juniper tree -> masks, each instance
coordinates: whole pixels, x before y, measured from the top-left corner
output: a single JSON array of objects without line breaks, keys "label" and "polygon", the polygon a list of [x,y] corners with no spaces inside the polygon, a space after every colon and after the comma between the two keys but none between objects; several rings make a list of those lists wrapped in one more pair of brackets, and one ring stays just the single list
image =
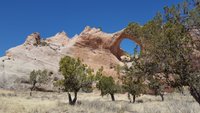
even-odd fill
[{"label": "juniper tree", "polygon": [[30,96],[32,96],[32,91],[35,90],[37,83],[39,85],[48,81],[51,74],[52,73],[50,73],[46,70],[40,71],[42,70],[36,70],[38,71],[34,70],[30,73],[30,77],[29,80],[32,85],[31,89],[30,87],[31,93],[30,91]]},{"label": "juniper tree", "polygon": [[150,79],[149,80],[150,83],[148,85],[150,90],[153,90],[153,93],[157,96],[158,94],[161,98],[163,102],[164,100],[164,93],[165,83],[161,82],[163,81],[157,77],[153,76],[155,77],[153,77]]},{"label": "juniper tree", "polygon": [[[178,83],[178,87],[181,87],[185,85],[190,87],[190,91],[192,96],[194,97],[196,101],[200,103],[200,92],[198,83],[200,83],[200,79],[195,79],[199,77],[199,72],[193,69],[192,62],[192,58],[191,56],[194,49],[193,44],[192,38],[190,32],[193,28],[199,31],[200,27],[200,0],[193,0],[193,2],[185,2],[182,4],[174,5],[171,7],[164,7],[165,12],[164,15],[158,13],[154,19],[150,21],[142,27],[136,27],[137,24],[130,24],[125,31],[134,34],[139,38],[140,38],[145,46],[143,53],[140,57],[140,60],[143,61],[142,66],[147,69],[142,71],[147,74],[144,74],[152,77],[157,73],[163,73],[167,80],[167,83],[172,86],[169,81],[169,75],[175,76],[174,75],[178,76],[178,81],[174,81]],[[145,64],[155,64],[156,68],[152,70],[149,70],[150,67]]]},{"label": "juniper tree", "polygon": [[113,78],[113,77],[110,76],[108,77],[103,74],[103,68],[101,68],[97,71],[96,78],[97,82],[96,86],[101,92],[101,96],[103,96],[109,94],[111,97],[112,101],[116,101],[115,100],[114,94],[118,92],[119,88],[119,87],[115,82]]},{"label": "juniper tree", "polygon": [[[70,106],[71,105],[75,105],[77,100],[77,95],[80,89],[83,88],[87,87],[91,87],[93,80],[93,70],[86,65],[82,63],[83,62],[79,59],[77,59],[67,56],[63,57],[65,58],[61,58],[60,63],[59,62],[60,66],[59,71],[61,72],[64,78],[63,80],[64,92],[65,90],[68,94],[68,98]],[[72,100],[71,92],[75,93],[74,94],[74,98]]]},{"label": "juniper tree", "polygon": [[122,84],[125,91],[128,92],[128,96],[131,103],[130,94],[131,94],[133,98],[132,101],[134,103],[135,103],[136,97],[140,96],[140,95],[145,93],[146,89],[145,78],[143,71],[142,72],[143,68],[142,67],[138,67],[139,65],[138,59],[137,58],[133,58],[133,61],[131,66],[124,65],[123,70],[125,75],[121,78],[122,80]]}]

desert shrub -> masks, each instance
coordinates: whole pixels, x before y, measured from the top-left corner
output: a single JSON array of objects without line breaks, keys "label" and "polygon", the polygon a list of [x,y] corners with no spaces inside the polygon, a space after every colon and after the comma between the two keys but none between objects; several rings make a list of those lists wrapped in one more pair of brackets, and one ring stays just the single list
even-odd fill
[{"label": "desert shrub", "polygon": [[90,93],[93,92],[93,88],[91,84],[90,86],[86,87],[83,87],[81,90],[86,93]]},{"label": "desert shrub", "polygon": [[45,40],[41,40],[40,45],[43,46],[49,46],[49,45]]},{"label": "desert shrub", "polygon": [[59,93],[62,91],[64,91],[64,80],[60,79],[59,80],[56,76],[56,78],[54,78],[54,83],[53,84],[55,88],[57,88]]},{"label": "desert shrub", "polygon": [[148,85],[149,87],[149,89],[153,90],[153,92],[156,96],[159,95],[160,95],[160,96],[162,100],[163,101],[164,101],[164,97],[165,83],[161,82],[163,81],[157,77],[153,76],[155,77],[153,77],[150,79],[148,80],[150,81]]},{"label": "desert shrub", "polygon": [[109,94],[111,97],[112,101],[116,101],[115,100],[114,94],[118,92],[119,90],[119,85],[117,85],[113,78],[114,77],[108,76],[106,76],[103,72],[103,67],[102,67],[97,71],[96,75],[96,79],[97,81],[96,86],[101,92],[101,96],[103,96]]},{"label": "desert shrub", "polygon": [[41,85],[42,83],[46,83],[50,78],[50,74],[51,76],[50,72],[49,74],[47,70],[42,70],[44,71],[39,70],[35,71],[34,69],[30,74],[30,79],[29,77],[30,84],[33,86],[29,89],[31,90],[30,95],[31,96],[32,95],[32,91],[35,90],[36,86],[37,85]]},{"label": "desert shrub", "polygon": [[114,79],[110,76],[111,77],[102,76],[98,82],[96,86],[101,92],[101,96],[103,96],[109,94],[110,94],[112,101],[116,101],[115,100],[114,94],[117,92],[117,88],[118,88],[116,84],[115,83]]},{"label": "desert shrub", "polygon": [[[140,80],[138,80],[133,77],[128,76],[127,78],[127,76],[123,78],[123,87],[126,92],[128,92],[128,98],[130,101],[131,102],[135,103],[136,99],[137,96],[138,98],[141,94],[145,93],[146,89],[146,85]],[[132,95],[132,100],[131,98]]]}]

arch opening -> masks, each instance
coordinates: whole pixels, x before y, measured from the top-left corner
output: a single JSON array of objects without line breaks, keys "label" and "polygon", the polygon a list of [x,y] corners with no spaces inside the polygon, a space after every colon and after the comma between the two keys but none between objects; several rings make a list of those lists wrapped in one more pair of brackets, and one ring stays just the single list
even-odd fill
[{"label": "arch opening", "polygon": [[[138,46],[137,50],[139,50],[138,52],[140,53],[141,52],[145,49],[144,48],[140,39],[141,38],[138,38],[132,35],[125,33],[123,31],[117,35],[114,35],[110,48],[111,52],[121,61],[122,61],[122,57],[121,59],[122,56],[127,56],[126,52],[132,54],[134,53],[134,49],[137,44]],[[124,47],[125,45],[125,49]]]},{"label": "arch opening", "polygon": [[120,49],[128,56],[132,56],[136,55],[140,53],[140,49],[141,50],[139,45],[136,45],[138,44],[128,38],[123,38],[120,43]]}]

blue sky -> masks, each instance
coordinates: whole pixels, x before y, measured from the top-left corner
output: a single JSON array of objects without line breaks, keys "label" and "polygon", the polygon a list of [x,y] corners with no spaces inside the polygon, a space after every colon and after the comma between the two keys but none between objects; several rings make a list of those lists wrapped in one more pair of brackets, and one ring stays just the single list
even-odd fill
[{"label": "blue sky", "polygon": [[[0,56],[4,55],[5,51],[12,47],[22,44],[25,40],[27,36],[33,32],[40,32],[42,37],[48,37],[56,34],[56,33],[64,30],[69,35],[67,36],[72,37],[76,34],[79,34],[87,25],[93,27],[101,27],[104,32],[112,33],[122,29],[122,28],[126,27],[128,23],[133,22],[137,22],[143,24],[149,20],[159,11],[163,11],[163,7],[167,5],[177,4],[183,0],[97,0],[36,0],[0,0]],[[129,52],[133,51],[132,44],[127,40],[122,42],[122,47]]]}]

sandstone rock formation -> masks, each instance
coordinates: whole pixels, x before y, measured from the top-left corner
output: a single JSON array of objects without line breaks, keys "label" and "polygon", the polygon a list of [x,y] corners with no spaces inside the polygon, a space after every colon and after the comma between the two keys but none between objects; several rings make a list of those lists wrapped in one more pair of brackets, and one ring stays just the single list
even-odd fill
[{"label": "sandstone rock formation", "polygon": [[56,34],[56,35],[46,39],[42,40],[39,33],[34,33],[28,36],[24,44],[18,46],[10,49],[7,51],[5,56],[0,58],[0,87],[15,88],[16,83],[19,79],[28,80],[29,74],[32,70],[42,69],[46,69],[54,72],[54,75],[59,76],[58,70],[59,68],[59,59],[67,55],[78,58],[82,59],[84,63],[88,64],[88,65],[96,70],[103,66],[105,71],[107,75],[116,77],[116,73],[114,67],[119,64],[122,64],[119,57],[123,55],[123,51],[120,49],[119,44],[122,39],[123,30],[112,34],[102,32],[100,29],[86,27],[80,34],[75,36],[69,39],[65,32],[61,32]]},{"label": "sandstone rock formation", "polygon": [[[132,40],[138,44],[142,49],[143,47],[142,42],[136,37],[130,35],[124,32],[124,30],[111,34],[103,32],[100,29],[87,27],[79,35],[75,35],[72,39],[68,37],[65,32],[61,32],[49,38],[42,40],[39,33],[34,33],[28,36],[24,44],[18,46],[10,49],[7,51],[5,56],[0,58],[0,87],[7,88],[16,88],[17,84],[24,80],[29,80],[29,75],[32,70],[42,69],[46,69],[53,72],[55,77],[59,77],[61,76],[58,71],[59,67],[59,62],[61,58],[67,55],[73,57],[80,58],[83,62],[91,67],[96,70],[103,66],[105,71],[107,75],[117,78],[117,74],[114,68],[118,65],[122,65],[121,58],[125,57],[124,57],[125,53],[120,47],[120,43],[124,38],[128,38]],[[53,88],[52,84],[47,87]],[[198,59],[196,64],[200,64]],[[197,53],[200,50],[196,50]],[[24,85],[22,88],[26,88]],[[197,56],[200,55],[199,52]]]},{"label": "sandstone rock formation", "polygon": [[54,36],[46,39],[46,43],[47,42],[51,44],[54,44],[60,46],[66,46],[68,44],[69,40],[69,39],[66,33],[64,31],[59,33],[58,33]]}]

